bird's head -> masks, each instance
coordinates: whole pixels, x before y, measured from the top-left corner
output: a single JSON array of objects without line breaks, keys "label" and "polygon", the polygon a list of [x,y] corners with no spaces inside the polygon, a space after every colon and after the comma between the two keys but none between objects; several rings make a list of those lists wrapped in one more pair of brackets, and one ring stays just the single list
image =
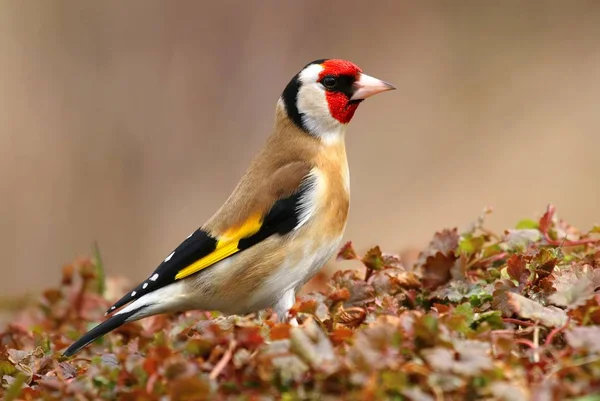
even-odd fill
[{"label": "bird's head", "polygon": [[313,61],[306,66],[292,79],[283,92],[280,100],[283,104],[290,119],[303,130],[315,136],[322,136],[342,131],[346,124],[350,122],[360,103],[365,99],[379,93],[395,89],[392,85],[363,73],[359,67],[349,61],[338,59],[326,59]]}]

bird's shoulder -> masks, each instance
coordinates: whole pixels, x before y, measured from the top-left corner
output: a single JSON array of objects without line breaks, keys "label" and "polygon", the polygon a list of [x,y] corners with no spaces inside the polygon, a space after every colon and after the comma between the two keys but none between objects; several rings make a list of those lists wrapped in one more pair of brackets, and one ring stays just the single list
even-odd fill
[{"label": "bird's shoulder", "polygon": [[203,225],[202,229],[214,236],[221,236],[250,222],[264,219],[276,203],[300,192],[303,181],[309,176],[313,166],[307,161],[293,161],[278,167],[266,168],[259,166],[252,166],[220,209]]}]

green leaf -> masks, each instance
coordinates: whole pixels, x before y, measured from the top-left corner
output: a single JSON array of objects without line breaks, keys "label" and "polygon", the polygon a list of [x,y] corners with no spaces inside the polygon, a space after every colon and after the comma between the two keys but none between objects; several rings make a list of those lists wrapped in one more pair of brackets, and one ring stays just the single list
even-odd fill
[{"label": "green leaf", "polygon": [[492,329],[504,329],[504,321],[502,320],[502,316],[500,311],[488,311],[480,314],[475,314],[474,320],[476,324],[480,324],[486,321]]},{"label": "green leaf", "polygon": [[529,219],[523,219],[518,222],[515,228],[519,230],[528,229],[538,229],[539,227],[539,222]]},{"label": "green leaf", "polygon": [[594,225],[592,229],[589,232],[589,233],[600,234],[600,225]]},{"label": "green leaf", "polygon": [[468,257],[481,251],[485,243],[485,239],[481,236],[473,237],[471,235],[467,235],[461,239],[458,246],[459,252],[466,254]]},{"label": "green leaf", "polygon": [[474,320],[474,314],[472,306],[468,303],[462,303],[455,308],[453,312],[456,315],[464,316],[466,320],[467,324],[471,324]]}]

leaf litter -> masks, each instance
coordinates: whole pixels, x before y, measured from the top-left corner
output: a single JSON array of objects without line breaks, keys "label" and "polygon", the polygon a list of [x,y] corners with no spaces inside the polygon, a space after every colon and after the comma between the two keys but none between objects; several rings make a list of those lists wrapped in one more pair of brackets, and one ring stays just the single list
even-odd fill
[{"label": "leaf litter", "polygon": [[464,400],[471,399],[508,400],[548,400],[579,399],[600,392],[600,230],[596,224],[588,232],[576,229],[558,217],[551,205],[539,220],[525,219],[499,236],[484,228],[488,208],[463,233],[455,228],[440,230],[420,254],[414,266],[405,266],[400,258],[375,247],[361,256],[349,242],[341,250],[337,259],[358,262],[363,268],[338,271],[326,282],[325,290],[299,296],[290,313],[300,324],[277,323],[270,311],[246,316],[229,316],[197,311],[155,317],[125,325],[93,343],[72,359],[63,359],[60,354],[76,338],[103,319],[103,313],[113,300],[130,288],[121,278],[106,277],[97,246],[90,259],[79,259],[64,267],[58,285],[41,293],[36,304],[23,306],[0,330],[0,398],[7,400],[56,400],[113,399],[123,400],[330,399]]}]

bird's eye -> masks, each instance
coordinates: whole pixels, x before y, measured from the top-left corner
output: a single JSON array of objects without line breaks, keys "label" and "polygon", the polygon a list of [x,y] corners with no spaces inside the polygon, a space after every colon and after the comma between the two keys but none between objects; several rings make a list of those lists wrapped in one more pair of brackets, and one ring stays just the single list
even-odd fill
[{"label": "bird's eye", "polygon": [[334,89],[337,84],[337,79],[333,76],[325,76],[321,81],[324,86],[328,89]]}]

